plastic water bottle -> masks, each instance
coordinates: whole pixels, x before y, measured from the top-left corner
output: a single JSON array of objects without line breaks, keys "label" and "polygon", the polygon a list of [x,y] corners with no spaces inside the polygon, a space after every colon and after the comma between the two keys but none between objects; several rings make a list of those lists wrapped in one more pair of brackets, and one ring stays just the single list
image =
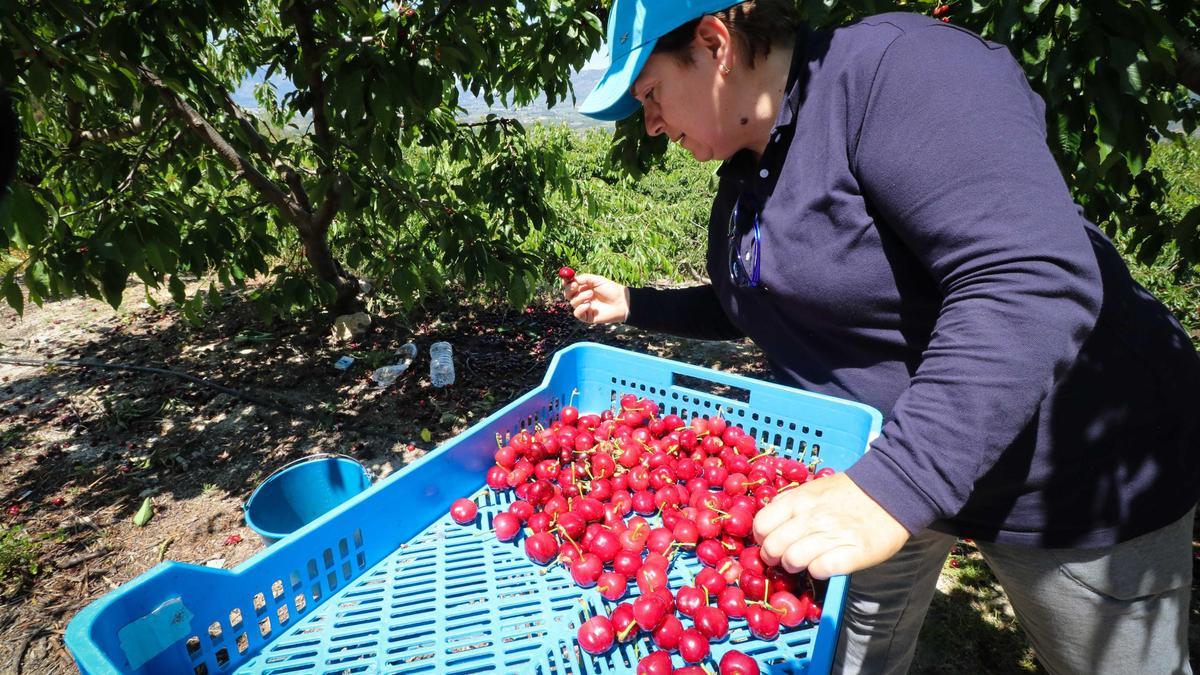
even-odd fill
[{"label": "plastic water bottle", "polygon": [[417,355],[417,346],[412,343],[407,343],[396,353],[399,358],[398,363],[376,369],[371,375],[371,379],[381,387],[387,387],[394,383],[409,367]]},{"label": "plastic water bottle", "polygon": [[455,380],[455,373],[453,361],[452,348],[448,342],[435,342],[430,347],[430,375],[431,383],[436,387],[443,387],[453,384]]}]

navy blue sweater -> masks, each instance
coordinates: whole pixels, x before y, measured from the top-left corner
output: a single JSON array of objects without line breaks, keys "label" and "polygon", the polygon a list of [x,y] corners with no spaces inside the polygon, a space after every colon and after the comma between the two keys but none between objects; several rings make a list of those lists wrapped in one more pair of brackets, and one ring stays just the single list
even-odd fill
[{"label": "navy blue sweater", "polygon": [[[1007,50],[960,28],[917,15],[886,14],[827,32],[800,32],[790,82],[768,149],[758,161],[746,150],[724,163],[709,225],[707,286],[676,290],[631,289],[630,325],[706,339],[749,336],[765,353],[780,382],[866,403],[884,412],[885,426],[869,451],[847,474],[912,533],[929,526],[966,537],[1047,547],[1111,545],[1163,526],[1188,511],[1200,493],[1200,360],[1181,326],[1159,302],[1133,281],[1109,239],[1080,213],[1047,146],[1044,106]],[[730,280],[728,231],[732,208],[739,197],[738,251],[752,251],[752,207],[761,204],[761,286],[737,288]]]}]

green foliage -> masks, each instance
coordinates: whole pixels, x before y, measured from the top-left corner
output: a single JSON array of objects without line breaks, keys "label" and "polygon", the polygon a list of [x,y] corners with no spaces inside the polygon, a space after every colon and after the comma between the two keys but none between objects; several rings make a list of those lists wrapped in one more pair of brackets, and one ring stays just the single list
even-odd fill
[{"label": "green foliage", "polygon": [[[1048,142],[1075,197],[1092,221],[1130,237],[1144,263],[1153,261],[1167,242],[1173,242],[1184,261],[1200,262],[1200,208],[1194,207],[1185,214],[1161,214],[1154,208],[1170,187],[1161,169],[1148,163],[1156,141],[1190,135],[1200,122],[1200,100],[1180,85],[1178,60],[1188,47],[1200,46],[1200,4],[1192,0],[1154,0],[1148,3],[1119,0],[951,0],[951,21],[1008,46],[1024,69],[1032,87],[1047,103]],[[880,12],[899,10],[930,13],[942,0],[796,0],[805,17],[815,25],[835,25]],[[640,118],[619,122],[615,154],[634,175],[645,168],[648,156],[661,152],[662,141],[645,137]]]},{"label": "green foliage", "polygon": [[[1126,256],[1134,276],[1138,281],[1167,305],[1189,331],[1195,344],[1200,348],[1200,263],[1187,261],[1173,242],[1168,242],[1155,257],[1149,257],[1144,250],[1136,250],[1139,242],[1128,233],[1119,233],[1115,241],[1127,251]],[[1193,138],[1157,144],[1148,165],[1162,172],[1166,187],[1162,200],[1156,206],[1156,212],[1164,222],[1179,222],[1187,213],[1195,213],[1200,204],[1200,139]]]},{"label": "green foliage", "polygon": [[[191,321],[201,321],[215,289],[202,299],[184,297],[181,277],[214,275],[227,287],[269,274],[275,282],[260,293],[266,315],[353,300],[360,273],[407,302],[457,281],[506,290],[515,301],[526,297],[537,272],[524,243],[554,220],[545,195],[571,188],[557,158],[532,145],[520,125],[507,120],[462,124],[458,99],[461,89],[521,105],[544,93],[551,104],[570,94],[570,69],[580,67],[601,42],[601,23],[584,1],[530,0],[359,3],[355,0],[223,0],[201,3],[54,0],[0,5],[0,80],[15,92],[25,139],[18,181],[0,213],[0,250],[16,249],[21,255],[15,269],[33,303],[80,293],[118,305],[131,273],[153,288],[166,284]],[[251,72],[269,78],[254,92],[261,109],[249,114],[230,95]],[[20,288],[6,275],[0,291],[20,311]],[[282,80],[295,89],[282,94],[275,87]]]},{"label": "green foliage", "polygon": [[656,168],[637,181],[614,168],[608,158],[613,142],[612,133],[595,130],[578,136],[559,128],[539,130],[537,137],[543,143],[568,143],[567,167],[582,199],[574,200],[566,193],[554,195],[550,202],[559,216],[556,226],[549,228],[541,239],[530,242],[547,261],[543,268],[550,274],[563,263],[631,285],[664,279],[681,280],[705,276],[704,254],[706,246],[708,217],[714,188],[712,166],[697,163],[687,152],[675,146],[655,160]]},{"label": "green foliage", "polygon": [[36,551],[36,544],[25,535],[22,526],[0,527],[0,581],[6,587],[18,586],[27,576],[37,575],[39,569]]}]

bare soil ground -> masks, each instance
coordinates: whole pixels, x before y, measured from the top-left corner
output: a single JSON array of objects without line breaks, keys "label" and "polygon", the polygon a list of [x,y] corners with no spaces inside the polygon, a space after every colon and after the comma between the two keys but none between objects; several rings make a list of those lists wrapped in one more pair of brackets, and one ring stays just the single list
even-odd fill
[{"label": "bare soil ground", "polygon": [[[576,341],[591,340],[757,377],[768,375],[760,354],[750,344],[679,340],[623,328],[589,328],[576,323],[563,304],[549,299],[521,312],[500,304],[443,302],[401,316],[375,317],[369,332],[352,344],[331,344],[328,325],[310,322],[261,324],[243,294],[227,294],[225,307],[199,328],[186,323],[164,298],[161,310],[147,304],[140,286],[130,290],[120,312],[94,301],[75,299],[28,310],[22,319],[6,308],[0,311],[0,355],[52,359],[83,359],[177,370],[254,395],[254,402],[164,375],[93,368],[0,365],[0,524],[8,531],[0,546],[0,673],[59,673],[76,671],[62,640],[66,624],[83,606],[166,559],[234,567],[262,549],[261,541],[243,522],[242,505],[259,482],[288,461],[317,452],[342,452],[358,459],[382,478],[539,383],[554,352]],[[918,647],[913,673],[1037,672],[1033,655],[996,583],[970,544],[963,544],[946,568]],[[428,379],[428,345],[440,339],[452,342],[459,378],[453,387],[434,389]],[[390,362],[398,347],[411,340],[422,348],[417,360],[392,388],[379,389],[367,378],[373,368]],[[148,496],[154,516],[143,528],[134,524],[134,515]],[[344,373],[333,363],[347,353],[358,360]]]}]

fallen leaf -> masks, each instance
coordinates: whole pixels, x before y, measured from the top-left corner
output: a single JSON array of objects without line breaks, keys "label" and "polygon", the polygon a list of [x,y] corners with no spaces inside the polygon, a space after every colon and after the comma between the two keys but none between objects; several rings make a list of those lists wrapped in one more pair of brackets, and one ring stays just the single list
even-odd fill
[{"label": "fallen leaf", "polygon": [[153,518],[153,509],[151,499],[150,497],[146,497],[138,511],[135,515],[133,521],[136,526],[143,527]]},{"label": "fallen leaf", "polygon": [[422,428],[420,435],[421,439],[425,442],[430,442],[432,437],[431,431],[427,428]]}]

